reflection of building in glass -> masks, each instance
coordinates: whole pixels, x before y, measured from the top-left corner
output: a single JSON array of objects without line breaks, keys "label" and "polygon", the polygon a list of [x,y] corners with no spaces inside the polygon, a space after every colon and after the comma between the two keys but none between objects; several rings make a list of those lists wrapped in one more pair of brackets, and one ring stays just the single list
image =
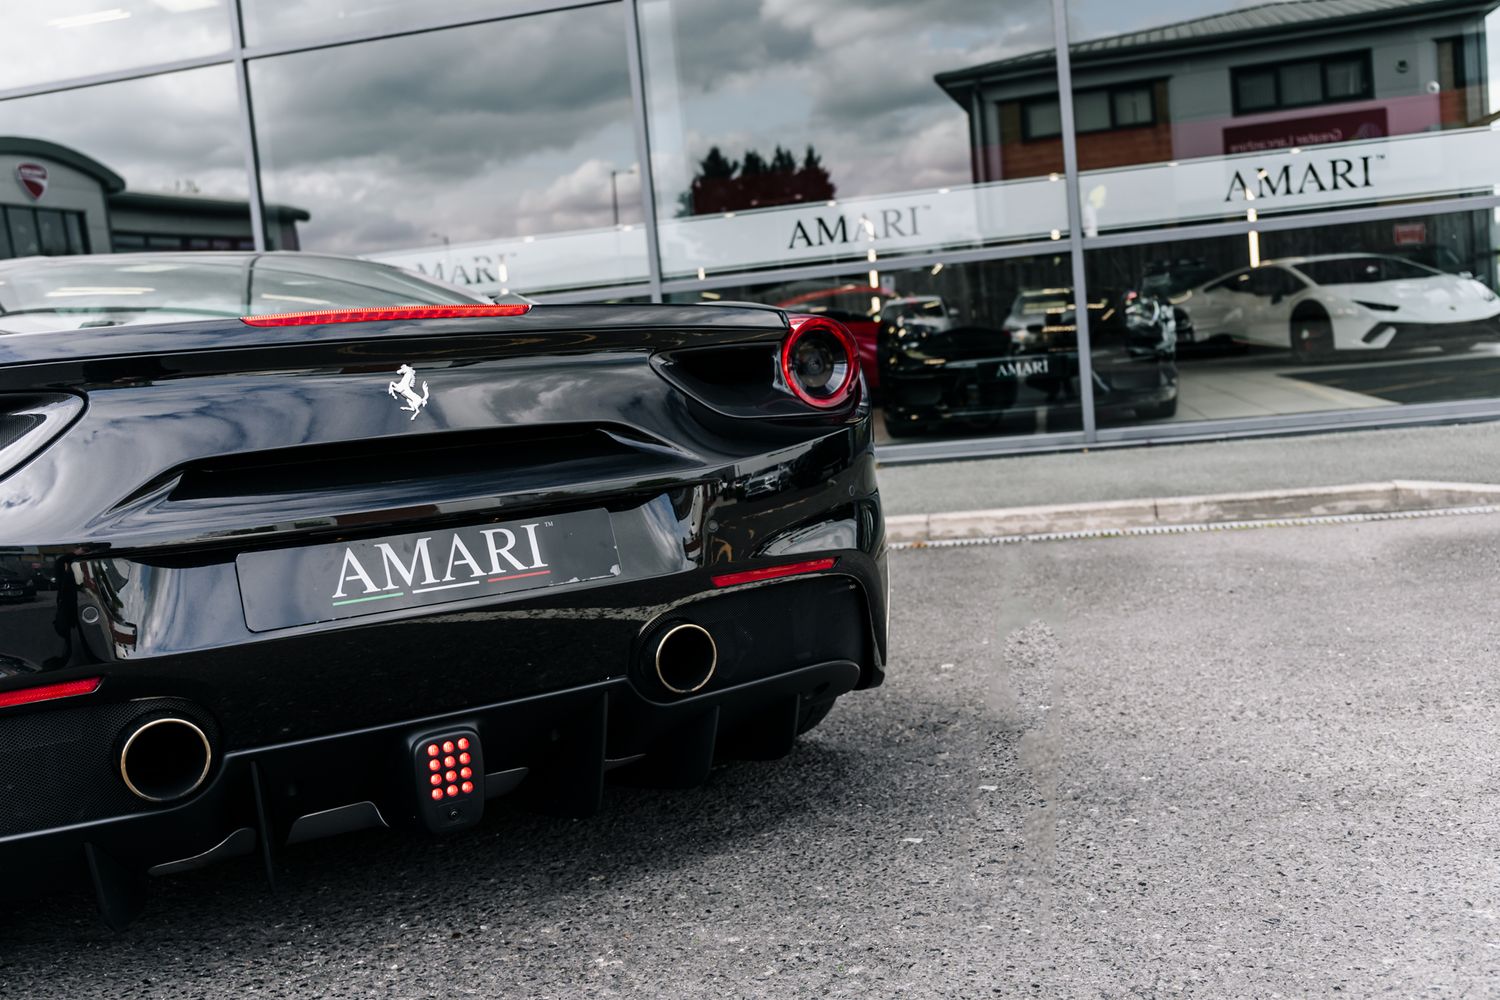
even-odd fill
[{"label": "reflection of building in glass", "polygon": [[[105,165],[76,150],[44,140],[22,137],[0,137],[0,179],[0,203],[0,258],[150,250],[254,250],[248,203],[236,200],[127,191],[124,179]],[[268,227],[280,234],[280,246],[297,248],[296,224],[310,219],[306,210],[268,204],[265,209]]]},{"label": "reflection of building in glass", "polygon": [[[1342,0],[1336,3],[1274,2],[1074,44],[1070,48],[1079,167],[1084,170],[1307,146],[1488,124],[1484,16],[1496,6],[1494,0]],[[937,82],[969,115],[975,180],[983,182],[1063,171],[1060,107],[1051,50],[937,74]]]},{"label": "reflection of building in glass", "polygon": [[[307,3],[76,0],[101,16],[85,24],[33,7],[0,15],[19,58],[0,67],[8,132],[53,140],[12,140],[0,153],[0,255],[217,247],[308,248],[381,260],[486,293],[571,301],[748,299],[843,316],[857,340],[870,385],[899,411],[903,388],[883,375],[923,345],[923,377],[905,380],[913,393],[946,379],[947,418],[890,429],[981,436],[1032,432],[1060,447],[1097,442],[1112,423],[1120,440],[1232,430],[1322,426],[1318,413],[1431,403],[1424,420],[1500,402],[1500,320],[1464,311],[1500,288],[1500,116],[1489,36],[1500,0],[1051,0],[786,3],[742,0],[530,1],[521,12],[484,0],[427,5],[368,0]],[[1427,306],[1387,281],[1348,282],[1344,292],[1278,293],[1274,271],[1289,259],[1333,255],[1382,274],[1406,261]],[[1119,307],[1182,348],[1180,397],[1151,399],[1165,369],[1119,328]],[[1052,322],[1059,290],[1090,304],[1068,322]],[[1066,73],[1055,49],[1058,12],[1070,44]],[[1216,309],[1215,287],[1231,276],[1242,289]],[[1340,376],[1345,364],[1393,373]],[[1036,335],[1054,349],[1038,370]]]}]

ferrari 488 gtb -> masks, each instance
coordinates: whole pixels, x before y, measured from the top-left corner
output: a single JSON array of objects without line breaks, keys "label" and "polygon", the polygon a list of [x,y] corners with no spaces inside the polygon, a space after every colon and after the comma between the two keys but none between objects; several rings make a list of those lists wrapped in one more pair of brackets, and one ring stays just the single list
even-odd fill
[{"label": "ferrari 488 gtb", "polygon": [[73,884],[92,889],[111,924],[129,919],[151,878],[253,853],[271,870],[286,845],[356,829],[406,824],[442,831],[468,827],[506,794],[555,813],[582,815],[597,807],[608,771],[662,786],[700,783],[716,759],[780,756],[846,692],[882,681],[887,597],[884,532],[857,346],[839,323],[760,307],[495,304],[379,264],[307,255],[193,254],[21,260],[0,267],[0,547],[44,566],[50,589],[0,609],[0,863],[8,896]]}]

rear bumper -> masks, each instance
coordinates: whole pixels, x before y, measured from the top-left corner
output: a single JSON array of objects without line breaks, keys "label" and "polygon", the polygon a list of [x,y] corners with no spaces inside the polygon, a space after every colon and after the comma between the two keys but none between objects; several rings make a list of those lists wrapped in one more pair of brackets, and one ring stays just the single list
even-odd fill
[{"label": "rear bumper", "polygon": [[715,758],[770,759],[788,752],[809,709],[852,690],[862,681],[862,666],[850,660],[828,660],[667,703],[646,697],[628,677],[454,712],[226,754],[203,789],[180,805],[0,837],[7,876],[0,892],[13,899],[69,887],[94,890],[107,917],[122,923],[136,907],[148,875],[178,874],[234,856],[257,854],[271,871],[276,854],[288,845],[365,828],[414,824],[419,800],[405,759],[410,740],[432,731],[473,729],[483,741],[488,808],[507,795],[554,815],[583,816],[598,808],[606,773],[618,770],[655,785],[688,786],[704,781]]}]

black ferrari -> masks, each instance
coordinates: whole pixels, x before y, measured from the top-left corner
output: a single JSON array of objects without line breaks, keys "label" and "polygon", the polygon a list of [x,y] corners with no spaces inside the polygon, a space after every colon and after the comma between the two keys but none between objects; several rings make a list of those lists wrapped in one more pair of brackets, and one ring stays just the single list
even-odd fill
[{"label": "black ferrari", "polygon": [[487,810],[522,807],[581,817],[598,807],[607,775],[662,787],[700,784],[718,759],[774,759],[825,716],[839,695],[882,682],[888,583],[870,420],[853,337],[835,321],[755,307],[494,303],[377,263],[301,254],[179,254],[19,260],[0,267],[0,547],[38,554],[57,589],[0,611],[0,894],[15,898],[72,885],[91,890],[112,926],[135,914],[152,879],[254,854],[272,878],[289,845],[359,829],[406,825],[443,833],[477,824]]}]

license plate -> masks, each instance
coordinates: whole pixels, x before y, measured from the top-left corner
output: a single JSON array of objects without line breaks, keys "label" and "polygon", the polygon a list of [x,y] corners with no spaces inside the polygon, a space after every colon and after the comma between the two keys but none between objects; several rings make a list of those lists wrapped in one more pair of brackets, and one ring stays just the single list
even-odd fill
[{"label": "license plate", "polygon": [[518,592],[616,576],[620,573],[618,553],[608,511],[592,510],[558,515],[306,547],[240,554],[235,560],[246,620],[250,630],[259,631]]}]

